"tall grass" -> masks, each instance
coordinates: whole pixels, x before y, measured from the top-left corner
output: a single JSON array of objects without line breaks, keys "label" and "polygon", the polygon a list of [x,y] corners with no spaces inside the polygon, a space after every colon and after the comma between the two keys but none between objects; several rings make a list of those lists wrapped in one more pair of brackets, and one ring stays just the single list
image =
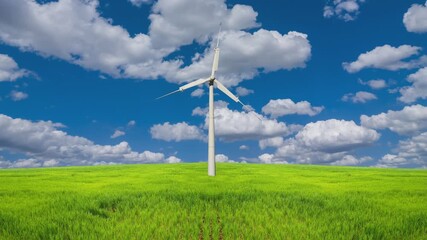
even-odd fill
[{"label": "tall grass", "polygon": [[218,177],[206,177],[207,165],[203,163],[190,164],[129,165],[111,166],[53,168],[37,169],[12,169],[0,170],[0,239],[427,239],[427,171],[423,170],[361,168],[290,165],[218,164]]}]

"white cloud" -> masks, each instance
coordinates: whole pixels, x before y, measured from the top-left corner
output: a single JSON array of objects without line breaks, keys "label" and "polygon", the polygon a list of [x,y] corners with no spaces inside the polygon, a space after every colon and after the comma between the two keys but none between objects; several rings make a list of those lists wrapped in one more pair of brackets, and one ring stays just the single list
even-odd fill
[{"label": "white cloud", "polygon": [[151,4],[153,0],[128,0],[131,4],[137,7],[141,7],[144,4]]},{"label": "white cloud", "polygon": [[242,145],[238,148],[241,150],[249,150],[249,147],[246,145]]},{"label": "white cloud", "polygon": [[346,71],[350,73],[354,73],[366,68],[372,68],[389,70],[394,71],[401,69],[410,69],[425,65],[427,60],[426,56],[422,56],[421,58],[409,61],[402,61],[414,56],[418,55],[422,48],[408,45],[402,45],[397,48],[389,45],[385,45],[377,47],[371,51],[361,54],[356,61],[350,63],[344,61],[343,66]]},{"label": "white cloud", "polygon": [[[261,71],[274,71],[284,69],[303,68],[311,55],[311,46],[307,39],[307,35],[291,31],[287,34],[260,29],[252,34],[243,30],[260,26],[256,21],[257,14],[250,6],[238,4],[229,9],[223,0],[178,0],[174,1],[160,0],[153,5],[150,20],[149,34],[141,33],[131,36],[127,30],[118,25],[113,25],[112,20],[103,18],[97,10],[99,4],[97,0],[78,1],[68,0],[60,0],[56,2],[40,3],[30,0],[0,1],[0,41],[27,51],[32,51],[46,57],[52,56],[92,70],[97,70],[115,77],[150,79],[163,78],[170,82],[181,83],[190,81],[209,74],[216,34],[221,20],[224,30],[221,34],[221,69],[218,73],[226,86],[234,86],[244,79],[251,79]],[[180,47],[193,43],[195,41],[203,45],[210,41],[209,47],[201,54],[196,52],[190,66],[184,66],[184,61],[179,57],[165,61],[163,60],[172,53],[179,51]],[[248,62],[247,59],[256,59]]]},{"label": "white cloud", "polygon": [[32,158],[26,159],[20,159],[13,161],[8,161],[4,159],[4,158],[0,156],[0,169],[3,168],[25,168],[44,167],[51,167],[56,166],[60,163],[58,161],[53,159],[44,161],[39,159]]},{"label": "white cloud", "polygon": [[346,102],[361,103],[365,103],[369,101],[377,99],[376,95],[373,94],[368,92],[362,91],[360,91],[355,94],[351,93],[345,94],[341,99],[341,100]]},{"label": "white cloud", "polygon": [[345,155],[342,159],[331,163],[331,165],[348,166],[354,166],[359,165],[365,162],[373,160],[371,157],[367,157],[357,158],[351,155]]},{"label": "white cloud", "polygon": [[[30,73],[29,71],[24,69],[20,69],[17,63],[12,58],[7,55],[3,54],[0,54],[0,82],[5,81],[15,81],[15,80],[29,75]],[[0,12],[1,14],[1,9]]]},{"label": "white cloud", "polygon": [[192,116],[205,116],[207,113],[208,112],[206,108],[196,107],[197,108],[193,109],[192,114]]},{"label": "white cloud", "polygon": [[40,167],[42,166],[42,162],[36,159],[30,158],[32,159],[21,159],[17,161],[13,164],[13,167],[20,168]]},{"label": "white cloud", "polygon": [[[265,117],[254,112],[248,112],[232,110],[225,106],[217,106],[215,109],[215,132],[216,136],[226,141],[242,140],[247,139],[260,139],[278,136],[285,136],[294,132],[298,127],[292,125],[288,126],[283,122],[279,122],[276,120],[272,120]],[[205,115],[205,127],[207,130],[209,120],[207,115]]]},{"label": "white cloud", "polygon": [[205,92],[204,93],[204,89],[200,88],[196,89],[191,93],[192,98],[193,97],[199,97],[199,98],[203,96]]},{"label": "white cloud", "polygon": [[40,166],[65,165],[92,165],[100,162],[121,163],[137,163],[166,162],[164,154],[147,151],[141,152],[136,152],[132,150],[127,142],[122,142],[116,145],[98,145],[85,138],[76,136],[71,136],[59,129],[64,125],[45,121],[34,122],[27,120],[15,118],[0,114],[0,149],[23,153],[31,158],[15,161],[9,161],[9,167],[22,167],[31,166],[36,167]]},{"label": "white cloud", "polygon": [[415,73],[408,76],[407,80],[412,83],[412,86],[403,87],[398,91],[403,95],[398,99],[401,101],[405,103],[410,103],[414,102],[419,98],[423,99],[427,99],[427,67],[423,67],[425,68],[420,69]]},{"label": "white cloud", "polygon": [[179,158],[174,156],[171,156],[167,158],[166,161],[168,163],[179,163],[183,161]]},{"label": "white cloud", "polygon": [[364,0],[332,0],[334,1],[329,1],[329,3],[324,7],[323,16],[326,18],[330,18],[334,16],[335,16],[347,22],[348,21],[352,21],[356,19],[360,12],[359,10],[360,8],[360,4],[366,1]]},{"label": "white cloud", "polygon": [[385,80],[381,79],[370,80],[366,82],[363,81],[359,79],[359,83],[363,85],[367,85],[371,88],[376,90],[378,89],[382,89],[387,87],[387,84]]},{"label": "white cloud", "polygon": [[390,154],[386,154],[379,160],[376,166],[379,167],[395,167],[407,164],[407,160],[404,158],[400,157],[396,155]]},{"label": "white cloud", "polygon": [[[206,107],[207,108],[196,107],[192,112],[192,116],[206,116],[207,113],[208,115],[208,108]],[[214,102],[214,109],[223,108],[227,108],[229,104],[228,102],[221,100]]]},{"label": "white cloud", "polygon": [[401,111],[394,111],[390,110],[386,113],[382,113],[377,115],[370,116],[363,115],[360,117],[362,126],[375,129],[388,129],[401,135],[412,135],[417,134],[427,129],[427,107],[420,105],[405,106]]},{"label": "white cloud", "polygon": [[349,153],[355,149],[370,145],[377,141],[380,136],[376,131],[357,125],[352,121],[329,119],[329,120],[316,122],[307,124],[296,136],[283,141],[279,139],[274,139],[266,144],[277,148],[275,154],[263,154],[258,157],[258,161],[265,163],[298,163],[321,164],[344,165],[359,165],[372,159],[368,157],[357,158]]},{"label": "white cloud", "polygon": [[283,145],[284,141],[283,137],[275,137],[273,138],[263,139],[259,141],[259,145],[260,149],[264,149],[268,147],[273,147],[277,148]]},{"label": "white cloud", "polygon": [[419,33],[423,33],[427,32],[427,1],[424,5],[418,4],[413,4],[404,15],[403,22],[407,30],[407,31],[412,32]]},{"label": "white cloud", "polygon": [[125,134],[125,132],[120,130],[115,130],[113,134],[112,134],[110,138],[115,139],[113,138],[118,138],[118,137],[126,135]]},{"label": "white cloud", "polygon": [[404,158],[406,159],[411,163],[415,164],[419,166],[426,166],[427,164],[427,132],[424,132],[420,134],[409,139],[402,141],[399,142],[399,156]]},{"label": "white cloud", "polygon": [[380,167],[427,167],[427,132],[425,132],[420,134],[399,142],[399,146],[394,150],[398,154],[387,154],[379,161],[377,166]]},{"label": "white cloud", "polygon": [[254,90],[249,89],[242,87],[240,87],[240,86],[236,88],[236,92],[238,97],[242,96],[246,96],[254,93]]},{"label": "white cloud", "polygon": [[298,163],[321,164],[350,165],[356,162],[361,163],[367,158],[358,159],[348,153],[360,147],[369,145],[378,140],[379,134],[372,130],[357,126],[354,122],[332,119],[308,124],[294,137],[283,141],[274,154],[264,154],[258,157],[259,161],[266,163]]},{"label": "white cloud", "polygon": [[[270,72],[284,69],[288,70],[296,68],[304,68],[306,62],[311,58],[311,45],[307,39],[307,35],[296,32],[291,32],[283,35],[276,31],[270,31],[261,29],[253,33],[241,31],[227,31],[221,33],[221,44],[220,65],[217,78],[226,86],[235,86],[241,81],[245,79],[250,79],[257,75],[259,71]],[[210,73],[214,50],[216,43],[213,41],[203,55],[193,58],[192,64],[176,71],[172,71],[166,77],[169,81],[176,82],[182,82],[206,76]]]},{"label": "white cloud", "polygon": [[374,130],[369,129],[365,127],[356,125],[353,121],[348,121],[331,119],[326,121],[320,121],[308,124],[294,137],[298,144],[314,150],[331,153],[335,152],[348,151],[358,147],[369,145],[379,139],[380,135]]},{"label": "white cloud", "polygon": [[114,133],[109,137],[113,139],[116,138],[120,137],[125,135],[127,133],[123,130],[119,130],[121,129],[125,129],[124,128],[128,129],[128,130],[136,125],[136,121],[134,120],[130,120],[126,125],[125,127],[120,127],[120,128],[115,130]]},{"label": "white cloud", "polygon": [[274,157],[274,155],[272,154],[263,154],[259,156],[258,159],[263,163],[271,163],[271,161]]},{"label": "white cloud", "polygon": [[128,122],[127,125],[128,127],[132,127],[136,125],[136,121],[134,120],[132,120]]},{"label": "white cloud", "polygon": [[14,101],[19,101],[24,100],[28,98],[28,94],[20,91],[12,90],[10,94],[10,98]]},{"label": "white cloud", "polygon": [[47,160],[43,162],[43,167],[50,167],[57,166],[60,162],[54,159],[50,159],[52,160]]},{"label": "white cloud", "polygon": [[28,159],[19,159],[15,161],[11,161],[1,160],[0,158],[0,168],[26,168],[45,167],[52,167],[57,166],[61,163],[58,161],[53,159],[49,160],[43,160],[34,158],[30,158]]},{"label": "white cloud", "polygon": [[288,164],[288,162],[279,157],[278,159],[275,154],[271,154],[265,153],[260,155],[259,155],[257,159],[251,159],[251,162],[261,163],[268,164]]},{"label": "white cloud", "polygon": [[196,126],[190,125],[185,122],[178,123],[174,124],[171,124],[168,122],[161,124],[157,124],[151,127],[150,131],[152,138],[167,141],[175,141],[177,142],[185,140],[203,140],[206,138],[201,129]]},{"label": "white cloud", "polygon": [[262,108],[262,112],[266,114],[270,115],[275,118],[286,115],[296,114],[301,115],[306,115],[313,116],[319,114],[324,108],[323,106],[317,107],[313,107],[308,101],[303,101],[295,103],[290,99],[279,99],[275,100],[270,100],[269,103]]},{"label": "white cloud", "polygon": [[[161,61],[164,50],[154,50],[150,37],[144,34],[137,34],[132,37],[122,26],[112,25],[111,21],[101,17],[97,10],[99,4],[97,0],[78,1],[70,0],[63,0],[42,4],[29,0],[18,0],[14,1],[0,1],[0,40],[6,44],[18,47],[22,50],[36,52],[44,56],[53,56],[81,66],[88,69],[98,70],[116,77],[120,76],[122,71],[126,72],[131,71],[132,65],[139,64],[161,69],[164,65]],[[155,78],[161,73],[158,71],[140,73],[147,78]]]},{"label": "white cloud", "polygon": [[218,154],[216,155],[215,156],[215,161],[218,162],[236,163],[236,161],[229,159],[229,157],[223,154]]},{"label": "white cloud", "polygon": [[230,10],[226,5],[224,0],[178,0],[174,1],[164,0],[158,0],[152,9],[152,14],[148,17],[151,21],[149,36],[150,35],[156,48],[175,48],[179,46],[191,44],[195,40],[201,43],[205,43],[213,34],[217,33],[221,21],[225,30],[240,30],[247,29],[259,26],[256,20],[258,13],[254,11],[251,6],[236,4]]}]

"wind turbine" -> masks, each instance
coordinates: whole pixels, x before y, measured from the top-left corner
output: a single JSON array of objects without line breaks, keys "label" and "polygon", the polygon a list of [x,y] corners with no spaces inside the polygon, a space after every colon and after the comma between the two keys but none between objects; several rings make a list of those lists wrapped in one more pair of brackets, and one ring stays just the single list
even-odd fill
[{"label": "wind turbine", "polygon": [[220,53],[219,44],[219,36],[214,51],[214,56],[211,74],[209,78],[202,78],[194,81],[182,86],[177,90],[162,96],[156,99],[159,99],[178,92],[182,92],[185,90],[204,83],[209,82],[209,119],[208,142],[208,176],[216,176],[215,150],[215,143],[214,110],[214,84],[221,91],[229,97],[234,101],[242,104],[244,108],[246,107],[239,99],[224,86],[221,82],[216,79],[215,74],[217,72],[219,64],[219,51]]}]

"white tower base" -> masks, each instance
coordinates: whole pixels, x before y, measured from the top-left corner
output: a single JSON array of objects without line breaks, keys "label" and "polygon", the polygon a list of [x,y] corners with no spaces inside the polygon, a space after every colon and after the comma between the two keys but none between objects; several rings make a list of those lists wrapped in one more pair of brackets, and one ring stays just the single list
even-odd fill
[{"label": "white tower base", "polygon": [[213,83],[212,79],[209,83],[209,123],[208,144],[208,175],[210,176],[214,176],[216,175],[215,154],[215,143],[214,122],[214,96],[213,91],[214,85],[213,87]]}]

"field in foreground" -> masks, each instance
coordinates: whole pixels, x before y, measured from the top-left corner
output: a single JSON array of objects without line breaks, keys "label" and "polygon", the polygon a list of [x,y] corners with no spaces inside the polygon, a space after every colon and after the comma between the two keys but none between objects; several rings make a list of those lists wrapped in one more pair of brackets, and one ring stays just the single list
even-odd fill
[{"label": "field in foreground", "polygon": [[190,164],[127,165],[113,166],[54,168],[44,169],[12,169],[0,170],[0,239],[426,239],[427,233],[427,170],[357,168],[293,165],[218,164],[218,176],[214,178],[206,176],[207,163]]}]

